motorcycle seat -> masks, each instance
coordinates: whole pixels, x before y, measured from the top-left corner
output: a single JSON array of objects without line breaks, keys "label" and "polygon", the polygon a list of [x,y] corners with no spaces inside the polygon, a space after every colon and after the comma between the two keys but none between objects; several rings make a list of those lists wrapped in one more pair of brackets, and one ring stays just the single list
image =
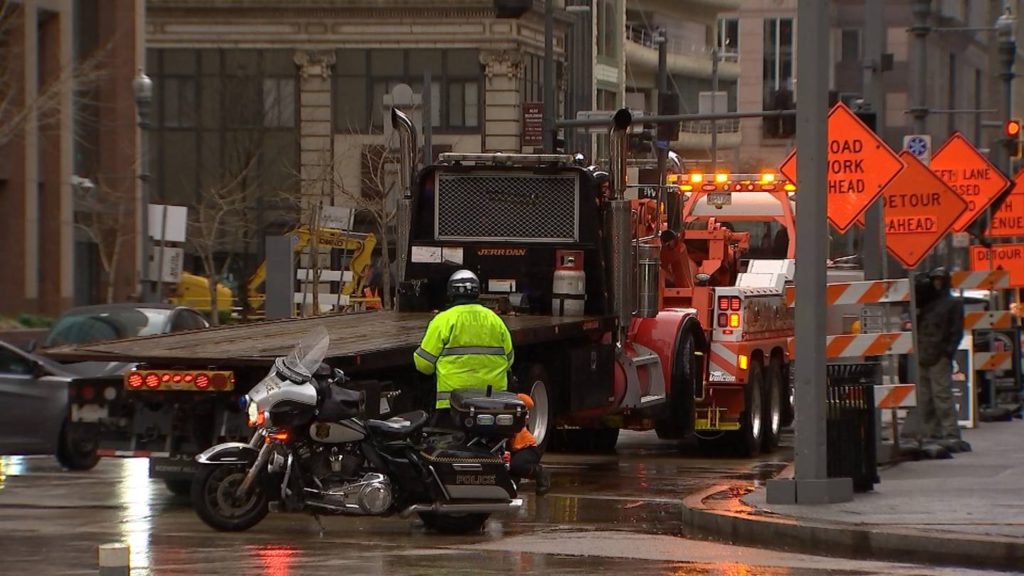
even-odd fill
[{"label": "motorcycle seat", "polygon": [[321,422],[338,422],[358,416],[361,412],[361,406],[364,395],[360,392],[344,388],[332,384],[324,390],[322,403],[317,415],[317,420]]},{"label": "motorcycle seat", "polygon": [[421,410],[404,413],[386,420],[376,420],[370,419],[365,422],[365,426],[372,434],[386,437],[397,438],[404,438],[423,428],[428,419],[427,413]]}]

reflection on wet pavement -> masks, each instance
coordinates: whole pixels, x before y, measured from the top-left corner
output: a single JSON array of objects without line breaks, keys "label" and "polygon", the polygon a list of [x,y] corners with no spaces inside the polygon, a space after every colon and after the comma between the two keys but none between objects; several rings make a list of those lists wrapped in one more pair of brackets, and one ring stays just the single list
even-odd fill
[{"label": "reflection on wet pavement", "polygon": [[322,537],[315,521],[306,515],[271,514],[263,523],[247,533],[216,533],[205,526],[193,514],[186,499],[172,496],[160,481],[148,479],[148,461],[107,459],[88,473],[64,473],[52,458],[0,457],[0,553],[5,558],[0,574],[95,574],[96,545],[111,542],[129,543],[134,575],[262,574],[276,576],[315,574],[562,574],[629,573],[633,576],[698,574],[719,575],[822,574],[813,564],[790,561],[787,567],[763,566],[756,556],[741,558],[732,555],[733,547],[682,539],[681,498],[715,483],[731,483],[738,489],[749,489],[786,466],[782,455],[760,462],[741,460],[710,460],[680,455],[675,445],[652,440],[653,435],[625,434],[616,455],[553,455],[545,459],[556,473],[552,492],[546,498],[533,498],[530,485],[523,487],[528,506],[513,518],[492,518],[485,533],[469,536],[444,536],[428,533],[412,519],[323,518],[326,532]]}]

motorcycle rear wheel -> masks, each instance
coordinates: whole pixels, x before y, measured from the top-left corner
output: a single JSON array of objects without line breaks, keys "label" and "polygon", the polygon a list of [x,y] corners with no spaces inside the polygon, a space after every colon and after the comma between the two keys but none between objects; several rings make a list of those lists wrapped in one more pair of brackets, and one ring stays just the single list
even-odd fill
[{"label": "motorcycle rear wheel", "polygon": [[212,528],[223,531],[243,531],[257,525],[269,512],[267,496],[257,482],[251,489],[249,495],[243,502],[235,497],[235,492],[245,478],[248,468],[244,466],[224,465],[207,465],[200,468],[193,480],[191,491],[191,497],[193,508],[201,520]]},{"label": "motorcycle rear wheel", "polygon": [[454,515],[431,512],[422,512],[418,514],[427,528],[440,533],[451,534],[464,534],[478,532],[482,530],[490,514],[482,513]]}]

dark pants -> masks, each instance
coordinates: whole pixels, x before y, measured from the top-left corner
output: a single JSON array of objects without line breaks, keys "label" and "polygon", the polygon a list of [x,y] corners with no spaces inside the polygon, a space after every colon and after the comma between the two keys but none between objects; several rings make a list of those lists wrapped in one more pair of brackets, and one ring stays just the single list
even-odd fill
[{"label": "dark pants", "polygon": [[541,453],[536,446],[531,446],[515,452],[511,454],[510,466],[509,470],[512,477],[517,481],[523,478],[535,479],[536,473],[536,466],[541,462]]}]

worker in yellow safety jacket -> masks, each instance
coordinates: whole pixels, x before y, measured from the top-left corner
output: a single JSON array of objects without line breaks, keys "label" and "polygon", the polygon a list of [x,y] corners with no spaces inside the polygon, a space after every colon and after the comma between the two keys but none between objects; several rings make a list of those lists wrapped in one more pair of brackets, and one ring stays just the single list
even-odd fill
[{"label": "worker in yellow safety jacket", "polygon": [[485,389],[490,385],[494,391],[508,390],[507,373],[513,363],[514,357],[510,333],[501,318],[491,310],[479,304],[480,282],[476,275],[467,270],[459,270],[450,277],[447,284],[447,296],[453,305],[433,318],[427,329],[420,346],[414,353],[414,360],[417,370],[426,375],[436,374],[437,390],[433,426],[439,426],[450,423],[450,398],[453,391],[466,388]]}]

